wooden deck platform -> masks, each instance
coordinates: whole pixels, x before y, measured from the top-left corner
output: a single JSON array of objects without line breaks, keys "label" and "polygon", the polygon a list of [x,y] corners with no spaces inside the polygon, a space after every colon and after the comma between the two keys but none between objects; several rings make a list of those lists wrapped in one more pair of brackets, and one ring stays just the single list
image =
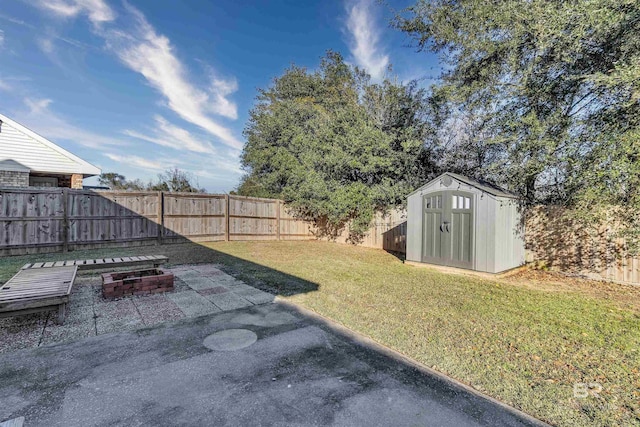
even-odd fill
[{"label": "wooden deck platform", "polygon": [[60,266],[44,269],[31,269],[21,270],[0,288],[0,317],[7,317],[33,313],[41,311],[58,310],[58,322],[63,324],[66,308],[78,268],[77,266]]},{"label": "wooden deck platform", "polygon": [[47,268],[71,266],[75,266],[80,270],[98,269],[114,267],[122,267],[144,265],[153,264],[154,268],[168,262],[168,257],[161,255],[150,255],[148,256],[142,256],[106,258],[83,260],[68,260],[64,261],[28,263],[23,266],[21,270],[27,270]]}]

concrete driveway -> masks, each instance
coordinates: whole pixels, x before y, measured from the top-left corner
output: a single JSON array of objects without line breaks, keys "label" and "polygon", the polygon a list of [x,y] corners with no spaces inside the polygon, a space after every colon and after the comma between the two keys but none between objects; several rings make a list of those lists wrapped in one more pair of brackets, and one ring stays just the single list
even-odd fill
[{"label": "concrete driveway", "polygon": [[0,421],[25,416],[25,426],[154,425],[265,425],[462,426],[515,426],[536,425],[536,421],[475,394],[444,379],[427,374],[404,362],[342,333],[329,324],[280,304],[268,304],[162,324],[129,332],[102,335],[70,343],[47,346],[0,355]]}]

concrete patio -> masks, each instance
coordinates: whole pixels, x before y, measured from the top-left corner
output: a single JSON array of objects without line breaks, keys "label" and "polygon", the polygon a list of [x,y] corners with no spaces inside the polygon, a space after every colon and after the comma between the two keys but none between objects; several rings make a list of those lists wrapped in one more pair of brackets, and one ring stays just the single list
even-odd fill
[{"label": "concrete patio", "polygon": [[78,276],[73,288],[64,325],[55,324],[55,315],[47,313],[0,319],[0,353],[90,337],[111,332],[120,332],[153,325],[163,322],[218,313],[273,301],[274,296],[250,286],[225,273],[213,264],[199,264],[197,265],[186,265],[164,270],[173,272],[175,276],[174,291],[147,296],[126,297],[114,300],[107,300],[102,297],[100,276],[96,273]]},{"label": "concrete patio", "polygon": [[[426,372],[370,343],[342,332],[337,326],[276,302],[223,312],[216,304],[217,313],[138,329],[0,355],[0,422],[23,417],[27,426],[154,425],[216,425],[223,426],[268,425],[457,426],[519,426],[540,425],[537,421],[433,373]],[[166,297],[171,302],[179,295],[183,302],[199,291],[185,289]],[[185,307],[195,307],[185,302],[179,311],[184,316]],[[203,289],[215,289],[202,281]],[[185,270],[184,276],[196,275]],[[118,325],[132,325],[122,320]],[[208,306],[198,298],[202,302],[200,310]]]}]

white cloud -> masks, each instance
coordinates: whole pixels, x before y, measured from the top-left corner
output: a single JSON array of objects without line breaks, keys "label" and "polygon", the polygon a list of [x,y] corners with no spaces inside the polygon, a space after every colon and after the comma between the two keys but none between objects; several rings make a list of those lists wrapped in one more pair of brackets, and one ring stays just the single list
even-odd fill
[{"label": "white cloud", "polygon": [[163,171],[168,168],[164,162],[151,160],[136,156],[128,155],[121,155],[110,153],[103,154],[110,159],[116,162],[135,167],[153,171]]},{"label": "white cloud", "polygon": [[211,86],[211,94],[214,100],[210,108],[212,112],[233,119],[237,119],[237,108],[236,104],[228,100],[227,97],[238,90],[238,84],[235,79],[227,80],[213,78]]},{"label": "white cloud", "polygon": [[5,38],[4,31],[2,30],[0,30],[0,49],[4,46]]},{"label": "white cloud", "polygon": [[47,111],[49,105],[53,102],[51,99],[38,99],[24,98],[24,102],[29,108],[31,114],[35,115],[39,115]]},{"label": "white cloud", "polygon": [[113,51],[126,66],[144,76],[148,83],[162,94],[167,102],[167,106],[185,120],[200,127],[221,140],[224,144],[236,148],[241,148],[242,144],[233,134],[231,130],[212,119],[209,112],[233,119],[237,119],[237,106],[226,98],[237,89],[237,83],[233,80],[214,80],[210,91],[206,91],[192,85],[185,67],[176,56],[172,45],[167,37],[157,33],[142,13],[130,6],[126,6],[135,19],[133,31],[123,31],[119,29],[114,29],[101,33],[106,40],[108,48]]},{"label": "white cloud", "polygon": [[7,92],[22,92],[22,88],[23,82],[30,81],[31,79],[25,76],[17,76],[0,76],[0,90]]},{"label": "white cloud", "polygon": [[[149,85],[160,93],[164,100],[163,104],[184,120],[204,130],[224,144],[236,150],[240,150],[243,144],[226,125],[222,124],[215,116],[219,116],[234,120],[238,117],[237,104],[230,99],[230,95],[238,90],[238,84],[235,78],[222,78],[209,69],[210,81],[208,86],[194,84],[187,67],[177,56],[175,48],[167,37],[158,33],[139,10],[124,1],[124,11],[117,19],[114,11],[102,0],[38,0],[40,8],[60,17],[67,18],[86,16],[93,24],[93,33],[105,40],[106,46],[125,66],[144,77]],[[187,131],[156,117],[156,130],[149,135],[131,130],[124,131],[129,136],[166,146],[174,146],[178,140],[187,149],[198,152],[211,152],[213,149],[209,143],[198,141]],[[56,35],[38,40],[40,48],[52,57],[56,46],[52,37],[71,42]]]},{"label": "white cloud", "polygon": [[206,178],[216,179],[225,178],[229,178],[230,174],[233,176],[239,176],[245,173],[240,167],[241,166],[237,163],[218,162],[209,169],[201,169],[196,171],[195,174]]},{"label": "white cloud", "polygon": [[347,0],[346,7],[348,15],[347,24],[347,29],[349,33],[349,47],[356,64],[368,71],[374,79],[379,80],[383,77],[389,62],[389,56],[385,54],[379,43],[380,39],[380,35],[375,16],[370,12],[374,7],[372,0],[359,0],[351,1]]},{"label": "white cloud", "polygon": [[72,124],[64,118],[51,111],[49,107],[52,103],[52,99],[43,99],[25,98],[24,102],[28,109],[27,113],[18,113],[15,118],[19,122],[48,139],[54,142],[58,140],[64,140],[73,142],[77,144],[93,148],[102,148],[105,146],[117,146],[124,145],[123,141],[112,138],[85,130]]},{"label": "white cloud", "polygon": [[192,135],[190,132],[169,122],[161,116],[157,115],[155,118],[156,126],[151,136],[132,130],[126,130],[122,133],[129,136],[156,144],[180,150],[186,150],[201,153],[208,153],[213,154],[216,152],[213,146],[206,141],[200,140]]},{"label": "white cloud", "polygon": [[39,47],[44,53],[49,55],[53,53],[55,49],[54,46],[52,39],[48,38],[40,38],[36,40]]},{"label": "white cloud", "polygon": [[39,0],[38,6],[53,13],[58,16],[66,18],[72,18],[82,14],[86,14],[91,22],[95,25],[115,20],[115,14],[111,8],[102,0]]}]

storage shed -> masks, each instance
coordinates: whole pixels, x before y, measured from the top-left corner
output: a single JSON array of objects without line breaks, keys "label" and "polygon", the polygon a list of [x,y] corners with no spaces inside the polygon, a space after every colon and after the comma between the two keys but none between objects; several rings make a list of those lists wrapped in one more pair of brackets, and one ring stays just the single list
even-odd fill
[{"label": "storage shed", "polygon": [[492,273],[497,273],[520,266],[525,262],[524,229],[520,220],[519,197],[490,183],[473,180],[457,174],[447,172],[419,188],[408,196],[407,213],[407,238],[406,261],[436,264]]}]

